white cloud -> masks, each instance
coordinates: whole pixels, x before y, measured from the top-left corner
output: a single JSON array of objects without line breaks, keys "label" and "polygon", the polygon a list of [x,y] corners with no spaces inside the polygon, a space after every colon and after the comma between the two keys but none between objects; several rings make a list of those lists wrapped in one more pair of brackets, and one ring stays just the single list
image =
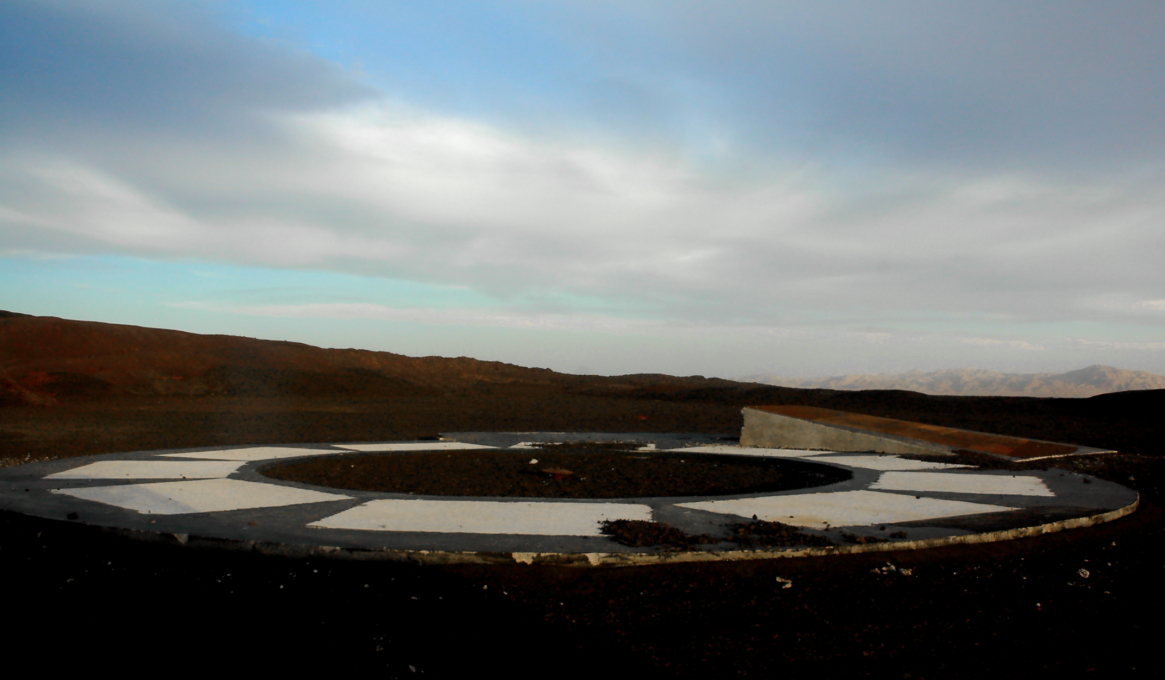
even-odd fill
[{"label": "white cloud", "polygon": [[659,329],[661,324],[593,314],[552,314],[524,313],[502,310],[419,308],[393,307],[369,303],[326,303],[267,305],[229,305],[188,301],[167,304],[171,307],[263,317],[322,319],[367,320],[447,325],[488,326],[533,330],[580,331],[617,333],[629,333]]},{"label": "white cloud", "polygon": [[1145,342],[1074,339],[1074,344],[1087,348],[1110,350],[1160,351],[1165,351],[1165,342]]},{"label": "white cloud", "polygon": [[1031,343],[1027,341],[1019,340],[1003,340],[991,338],[973,337],[967,338],[958,338],[959,342],[969,345],[1015,349],[1027,351],[1046,351],[1046,346]]},{"label": "white cloud", "polygon": [[661,213],[682,215],[701,179],[674,159],[639,156],[587,145],[537,142],[469,121],[418,113],[400,114],[387,107],[365,107],[357,110],[297,117],[294,121],[297,132],[318,138],[336,153],[335,162],[343,168],[331,187],[337,194],[373,204],[399,219],[431,225],[444,225],[464,229],[503,230],[510,234],[543,237],[548,233],[604,238],[626,233],[627,227],[643,228],[645,218],[656,218]]},{"label": "white cloud", "polygon": [[63,252],[94,250],[274,266],[319,268],[472,287],[500,300],[563,295],[613,301],[666,321],[773,326],[825,318],[856,323],[905,315],[939,322],[959,318],[1063,319],[1083,314],[1133,314],[1093,303],[1106,289],[1123,296],[1149,290],[1163,236],[1145,227],[1165,217],[1165,192],[1113,184],[1080,186],[1025,176],[933,177],[887,172],[857,192],[844,190],[822,172],[736,176],[713,175],[675,157],[578,141],[532,139],[485,125],[386,104],[278,119],[283,142],[276,155],[239,157],[223,146],[188,149],[182,163],[158,164],[165,144],[126,142],[115,168],[74,158],[23,153],[0,158],[0,220],[37,232]]}]

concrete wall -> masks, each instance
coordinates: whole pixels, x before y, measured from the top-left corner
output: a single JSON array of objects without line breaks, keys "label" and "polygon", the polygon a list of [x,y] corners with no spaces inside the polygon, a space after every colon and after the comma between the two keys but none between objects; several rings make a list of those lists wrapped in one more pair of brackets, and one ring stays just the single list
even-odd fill
[{"label": "concrete wall", "polygon": [[950,453],[950,448],[939,444],[879,434],[833,425],[823,424],[745,407],[742,411],[744,420],[740,443],[744,447],[815,449],[841,451],[873,451],[883,453],[938,454]]}]

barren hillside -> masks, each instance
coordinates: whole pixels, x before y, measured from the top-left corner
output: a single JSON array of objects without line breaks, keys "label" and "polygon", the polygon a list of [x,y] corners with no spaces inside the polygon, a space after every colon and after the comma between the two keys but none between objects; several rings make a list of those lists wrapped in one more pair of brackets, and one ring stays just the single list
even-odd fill
[{"label": "barren hillside", "polygon": [[351,349],[325,349],[299,343],[220,335],[203,335],[178,331],[0,312],[0,402],[48,405],[63,399],[86,399],[108,394],[196,396],[265,396],[368,395],[403,396],[466,389],[481,385],[522,385],[569,389],[632,390],[645,385],[658,389],[724,386],[736,383],[697,376],[686,378],[647,374],[612,378],[563,374],[544,369],[464,358],[412,357],[386,352]]}]

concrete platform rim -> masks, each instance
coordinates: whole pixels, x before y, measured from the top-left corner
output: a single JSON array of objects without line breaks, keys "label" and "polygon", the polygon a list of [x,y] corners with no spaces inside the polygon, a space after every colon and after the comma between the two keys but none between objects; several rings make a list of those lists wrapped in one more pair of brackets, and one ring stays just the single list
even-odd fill
[{"label": "concrete platform rim", "polygon": [[247,541],[190,534],[178,534],[92,525],[85,526],[136,540],[165,543],[195,549],[222,549],[296,558],[320,558],[368,561],[409,562],[424,565],[472,564],[483,565],[516,565],[583,568],[617,568],[671,564],[829,557],[880,552],[905,552],[957,545],[982,544],[1014,540],[1104,524],[1131,515],[1140,505],[1139,493],[1137,500],[1127,506],[1093,515],[1004,530],[920,540],[785,549],[713,551],[668,551],[649,553],[594,552],[590,553],[464,551],[354,548],[262,541]]},{"label": "concrete platform rim", "polygon": [[[342,536],[317,542],[291,540],[248,539],[237,536],[204,534],[191,525],[189,532],[121,524],[72,520],[20,510],[11,500],[15,488],[0,491],[0,508],[53,521],[80,524],[142,540],[168,542],[186,546],[254,551],[269,554],[415,562],[423,564],[537,564],[584,567],[613,567],[692,562],[780,559],[922,549],[947,545],[983,543],[1009,540],[1106,523],[1136,511],[1141,497],[1135,491],[1116,485],[1132,495],[1132,503],[1093,506],[1094,512],[1031,525],[937,537],[852,544],[838,544],[826,547],[670,551],[656,547],[645,550],[609,551],[504,549],[457,550],[454,540],[449,541],[451,549],[394,547],[383,544],[363,547],[350,540],[347,545],[328,545],[327,540],[346,540]],[[260,448],[297,448],[323,455],[376,453],[348,450],[333,442],[290,445],[240,445],[129,452],[57,459],[62,462],[106,460],[145,460],[165,454],[224,451]],[[634,499],[541,499],[547,502],[606,502],[659,500],[663,504],[678,504],[684,497],[650,497]],[[240,467],[239,472],[272,464],[273,459],[251,460]],[[24,465],[0,468],[0,477],[15,482],[13,473]],[[805,495],[815,495],[834,487],[838,483],[819,486]],[[981,470],[979,474],[1002,476],[1012,472]],[[799,459],[803,462],[831,465],[828,459],[816,460]],[[412,496],[407,498],[447,500],[459,498]],[[122,481],[106,479],[87,481],[106,484]],[[569,435],[587,433],[520,433]],[[29,465],[41,465],[50,461],[29,461]],[[302,485],[311,489],[344,490]],[[852,452],[827,450],[844,456]],[[43,469],[34,475],[42,480]],[[892,458],[899,454],[876,454]],[[351,499],[353,507],[361,499]],[[146,482],[138,479],[129,484]],[[168,516],[154,515],[160,520]]]}]

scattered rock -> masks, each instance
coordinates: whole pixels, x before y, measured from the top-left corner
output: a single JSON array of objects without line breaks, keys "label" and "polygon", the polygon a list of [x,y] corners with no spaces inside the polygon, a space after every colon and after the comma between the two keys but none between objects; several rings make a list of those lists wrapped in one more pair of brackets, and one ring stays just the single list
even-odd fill
[{"label": "scattered rock", "polygon": [[861,536],[848,532],[842,531],[841,535],[844,540],[849,543],[860,544],[867,544],[884,543],[888,542],[888,539],[870,536]]},{"label": "scattered rock", "polygon": [[620,544],[635,547],[659,546],[672,551],[691,550],[697,545],[715,543],[719,540],[706,535],[692,535],[665,523],[642,520],[626,520],[620,519],[602,521],[601,532]]},{"label": "scattered rock", "polygon": [[735,524],[728,526],[733,535],[727,539],[745,548],[777,546],[798,546],[821,547],[833,545],[832,541],[827,537],[814,534],[807,534],[798,527],[778,522],[758,520],[745,524]]},{"label": "scattered rock", "polygon": [[572,476],[575,474],[573,471],[561,468],[546,468],[541,470],[542,473],[556,480],[562,480]]}]

